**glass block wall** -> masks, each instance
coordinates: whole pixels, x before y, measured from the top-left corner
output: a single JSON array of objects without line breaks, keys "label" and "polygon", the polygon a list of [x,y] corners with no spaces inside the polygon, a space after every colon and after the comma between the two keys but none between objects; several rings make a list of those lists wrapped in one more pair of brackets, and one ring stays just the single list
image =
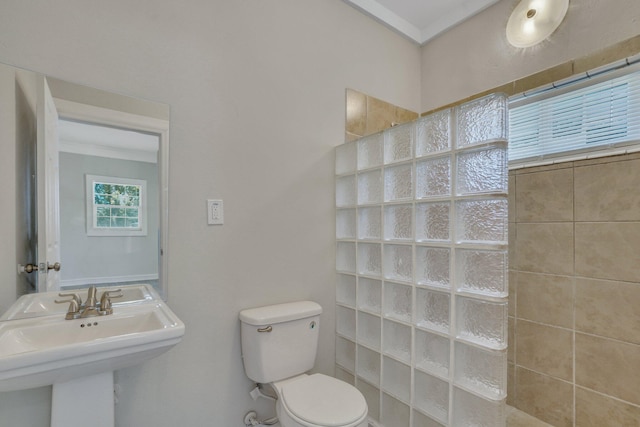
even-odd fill
[{"label": "glass block wall", "polygon": [[507,98],[502,95],[491,95],[340,146],[336,148],[336,267],[337,271],[336,358],[338,376],[354,382],[368,400],[370,417],[384,427],[478,426],[497,427],[504,425],[504,401],[506,396],[507,340]]}]

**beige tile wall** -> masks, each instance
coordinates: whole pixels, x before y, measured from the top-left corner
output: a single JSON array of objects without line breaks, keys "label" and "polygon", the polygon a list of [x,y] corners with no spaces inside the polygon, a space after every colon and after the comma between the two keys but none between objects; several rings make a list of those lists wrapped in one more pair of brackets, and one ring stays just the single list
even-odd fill
[{"label": "beige tile wall", "polygon": [[510,262],[508,403],[554,426],[573,427],[640,426],[640,154],[619,156],[510,171],[510,210],[509,214]]},{"label": "beige tile wall", "polygon": [[402,124],[417,119],[419,115],[415,112],[402,108],[370,96],[352,89],[346,89],[346,127],[345,142],[352,141],[361,137],[380,132],[391,127],[396,124]]}]

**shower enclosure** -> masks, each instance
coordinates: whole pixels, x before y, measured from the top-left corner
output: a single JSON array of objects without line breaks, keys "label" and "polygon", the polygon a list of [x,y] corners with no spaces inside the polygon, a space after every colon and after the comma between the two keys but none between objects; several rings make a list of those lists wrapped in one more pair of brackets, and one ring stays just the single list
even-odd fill
[{"label": "shower enclosure", "polygon": [[336,375],[357,386],[367,399],[371,420],[386,427],[478,426],[497,427],[505,425],[504,405],[507,377],[507,181],[507,97],[495,94],[336,147],[336,299]]}]

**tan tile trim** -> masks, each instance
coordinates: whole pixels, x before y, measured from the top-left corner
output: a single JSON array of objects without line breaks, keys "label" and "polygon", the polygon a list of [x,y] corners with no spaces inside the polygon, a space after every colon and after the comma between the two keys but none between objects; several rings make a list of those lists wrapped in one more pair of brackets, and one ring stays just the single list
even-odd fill
[{"label": "tan tile trim", "polygon": [[371,135],[380,132],[398,124],[402,124],[417,119],[419,114],[358,91],[353,89],[346,88],[345,128],[346,132],[345,141],[348,142],[361,137]]},{"label": "tan tile trim", "polygon": [[621,154],[613,156],[607,156],[590,159],[575,161],[575,167],[590,166],[590,165],[611,163],[614,162],[625,161],[636,160],[640,158],[640,153],[636,152],[636,153]]},{"label": "tan tile trim", "polygon": [[487,95],[491,93],[504,93],[510,96],[519,93],[529,90],[599,67],[640,53],[640,34],[631,38],[603,49],[573,60],[564,63],[498,87],[476,94],[466,98],[432,110],[422,113],[421,116],[428,115],[437,111],[456,106]]},{"label": "tan tile trim", "polygon": [[527,167],[509,170],[510,175],[520,175],[547,171],[565,169],[570,169],[574,167],[574,162],[561,162],[563,163],[558,163],[546,165]]}]

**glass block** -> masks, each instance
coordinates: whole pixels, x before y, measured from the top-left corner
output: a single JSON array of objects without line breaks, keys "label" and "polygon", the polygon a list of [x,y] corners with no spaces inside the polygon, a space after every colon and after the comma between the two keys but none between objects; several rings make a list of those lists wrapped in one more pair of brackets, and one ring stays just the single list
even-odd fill
[{"label": "glass block", "polygon": [[448,421],[449,403],[449,383],[433,376],[416,370],[414,373],[414,406],[437,420],[445,423]]},{"label": "glass block", "polygon": [[507,97],[501,94],[494,94],[463,104],[456,108],[458,128],[457,137],[457,146],[462,147],[474,144],[498,140],[506,140],[508,128],[507,115]]},{"label": "glass block", "polygon": [[497,302],[487,301],[464,297],[460,296],[456,296],[456,337],[490,348],[501,350],[507,347],[507,302]]},{"label": "glass block", "polygon": [[338,175],[355,172],[356,168],[356,146],[355,142],[349,142],[343,144],[336,147],[335,156],[336,154],[335,163],[335,173]]},{"label": "glass block", "polygon": [[358,170],[381,166],[383,163],[383,142],[384,136],[381,132],[377,134],[371,135],[360,139],[357,143],[357,166]]},{"label": "glass block", "polygon": [[384,142],[384,163],[387,164],[399,161],[408,160],[413,157],[413,149],[414,127],[414,123],[409,123],[402,125],[393,127],[384,132],[385,137]]},{"label": "glass block", "polygon": [[354,276],[343,274],[337,274],[336,289],[336,301],[339,303],[355,307],[356,295],[356,277]]},{"label": "glass block", "polygon": [[454,380],[456,384],[479,394],[493,400],[498,400],[506,397],[507,375],[506,369],[507,365],[507,356],[506,351],[489,351],[480,349],[461,342],[455,342],[455,361]]},{"label": "glass block", "polygon": [[350,372],[355,372],[355,354],[356,348],[355,343],[337,335],[336,340],[336,363],[342,367]]},{"label": "glass block", "polygon": [[450,241],[450,216],[451,206],[450,202],[431,202],[429,203],[418,203],[415,205],[416,219],[416,241],[431,241],[446,242]]},{"label": "glass block", "polygon": [[383,357],[383,366],[382,389],[405,403],[410,403],[411,373],[411,367],[388,357]]},{"label": "glass block", "polygon": [[356,272],[356,244],[348,242],[338,242],[336,249],[336,269],[339,271],[354,273]]},{"label": "glass block", "polygon": [[361,377],[373,385],[380,387],[380,376],[381,372],[380,365],[380,354],[365,347],[357,346],[357,364],[356,371],[357,375]]},{"label": "glass block", "polygon": [[420,288],[416,290],[416,322],[418,326],[428,329],[441,332],[448,334],[450,325],[450,294]]},{"label": "glass block", "polygon": [[416,163],[416,198],[420,199],[438,197],[449,197],[451,194],[451,156],[447,156],[424,160]]},{"label": "glass block", "polygon": [[355,176],[353,175],[336,178],[336,207],[352,206],[356,204],[356,195]]},{"label": "glass block", "polygon": [[411,282],[413,279],[413,255],[412,246],[408,245],[394,245],[384,244],[384,275],[387,279]]},{"label": "glass block", "polygon": [[380,352],[381,342],[381,319],[377,316],[358,311],[358,321],[357,340],[358,344],[362,344]]},{"label": "glass block", "polygon": [[469,242],[476,242],[498,244],[507,244],[508,228],[508,203],[506,198],[496,198],[494,199],[481,199],[461,200],[456,202],[456,240],[458,243]]},{"label": "glass block", "polygon": [[411,360],[411,327],[385,319],[383,322],[383,353],[391,355],[409,364]]},{"label": "glass block", "polygon": [[448,288],[450,287],[450,249],[446,248],[441,248],[416,246],[416,283],[420,285]]},{"label": "glass block", "polygon": [[465,249],[456,249],[456,278],[458,291],[467,292],[496,297],[506,297],[508,294],[508,281],[507,277],[508,269],[508,251],[475,250]]},{"label": "glass block", "polygon": [[397,399],[383,392],[382,395],[382,404],[380,418],[381,423],[385,426],[402,427],[410,427],[410,407]]},{"label": "glass block", "polygon": [[453,426],[493,427],[506,427],[505,408],[505,404],[504,400],[498,401],[493,401],[484,399],[461,389],[454,387],[452,411],[453,413]]},{"label": "glass block", "polygon": [[385,168],[384,185],[384,201],[399,201],[412,199],[413,195],[412,176],[412,165],[408,164]]},{"label": "glass block", "polygon": [[386,206],[384,210],[384,236],[385,240],[412,240],[413,236],[413,206],[409,204],[410,205],[396,205]]},{"label": "glass block", "polygon": [[356,386],[363,395],[366,401],[368,408],[368,416],[372,418],[377,421],[380,419],[380,390],[367,382],[363,381],[359,378]]},{"label": "glass block", "polygon": [[451,138],[450,123],[451,109],[447,109],[421,118],[416,121],[416,157],[420,157],[434,153],[451,150]]},{"label": "glass block", "polygon": [[357,303],[358,308],[376,313],[381,313],[381,291],[382,285],[381,281],[362,277],[360,277],[358,282]]},{"label": "glass block", "polygon": [[489,193],[507,193],[508,182],[507,155],[506,144],[501,146],[493,146],[489,148],[459,152],[457,156],[457,168],[456,191],[458,195]]},{"label": "glass block", "polygon": [[337,305],[336,310],[336,329],[337,333],[342,335],[348,338],[355,340],[356,336],[356,314],[355,310]]},{"label": "glass block", "polygon": [[380,169],[358,174],[358,191],[357,200],[359,205],[380,203],[382,200],[382,173]]},{"label": "glass block", "polygon": [[448,378],[449,374],[449,367],[450,345],[449,339],[429,332],[416,329],[415,334],[415,364],[417,368],[430,373],[438,375],[444,378]]},{"label": "glass block", "polygon": [[336,239],[356,239],[356,209],[338,209],[336,212]]},{"label": "glass block", "polygon": [[382,235],[382,222],[381,207],[374,207],[358,208],[358,239],[373,239],[380,240]]},{"label": "glass block", "polygon": [[412,287],[404,285],[386,282],[384,286],[384,317],[390,318],[406,322],[411,322],[412,318]]},{"label": "glass block", "polygon": [[445,427],[446,425],[436,421],[420,412],[414,409],[413,414],[413,422],[412,427]]},{"label": "glass block", "polygon": [[382,257],[380,244],[368,243],[358,243],[358,273],[373,276],[380,276],[381,274]]}]

